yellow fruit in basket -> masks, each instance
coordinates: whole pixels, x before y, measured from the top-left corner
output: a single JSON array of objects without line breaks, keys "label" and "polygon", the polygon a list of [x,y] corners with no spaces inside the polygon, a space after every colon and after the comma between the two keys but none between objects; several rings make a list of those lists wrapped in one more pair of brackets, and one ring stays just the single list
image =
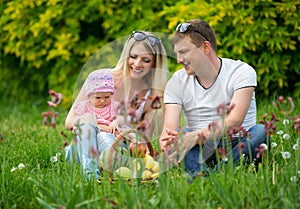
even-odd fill
[{"label": "yellow fruit in basket", "polygon": [[145,168],[149,170],[151,170],[153,167],[155,163],[154,159],[151,157],[152,158],[147,158],[145,161]]},{"label": "yellow fruit in basket", "polygon": [[158,178],[159,174],[160,173],[152,173],[151,178],[153,179]]},{"label": "yellow fruit in basket", "polygon": [[150,158],[154,159],[153,158],[151,155],[147,154],[146,153],[143,159],[145,161]]},{"label": "yellow fruit in basket", "polygon": [[142,179],[150,179],[152,174],[152,172],[148,170],[144,170],[142,174]]},{"label": "yellow fruit in basket", "polygon": [[154,166],[152,168],[152,172],[154,173],[158,173],[159,171],[159,163],[156,161],[154,161]]},{"label": "yellow fruit in basket", "polygon": [[115,171],[116,173],[117,174],[122,177],[127,178],[131,178],[132,176],[132,172],[129,168],[125,167],[121,167],[119,168]]},{"label": "yellow fruit in basket", "polygon": [[140,161],[136,159],[135,158],[132,162],[132,167],[134,172],[136,172],[140,170],[142,166],[141,165],[141,161]]}]

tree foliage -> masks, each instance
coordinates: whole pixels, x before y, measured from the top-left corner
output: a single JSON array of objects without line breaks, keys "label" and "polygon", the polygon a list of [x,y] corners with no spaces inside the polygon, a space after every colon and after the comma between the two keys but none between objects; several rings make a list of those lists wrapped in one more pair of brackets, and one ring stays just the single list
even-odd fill
[{"label": "tree foliage", "polygon": [[[75,82],[85,62],[100,48],[112,41],[129,34],[134,30],[147,30],[172,34],[177,24],[190,19],[201,18],[210,23],[216,31],[218,42],[218,55],[236,59],[240,59],[252,65],[257,70],[259,85],[257,91],[262,95],[269,95],[273,92],[288,93],[294,92],[294,96],[300,96],[300,83],[298,79],[300,72],[300,64],[297,59],[300,55],[299,47],[300,33],[300,0],[275,2],[268,0],[244,1],[240,0],[224,1],[220,0],[212,1],[196,1],[179,0],[175,2],[170,0],[145,1],[141,0],[95,0],[91,1],[79,0],[75,1],[69,0],[6,0],[0,8],[1,16],[0,22],[1,34],[1,55],[0,94],[17,98],[24,98],[33,94],[42,95],[50,88],[63,93],[65,97],[64,103],[70,105]],[[179,66],[171,60],[169,69],[174,72]]]}]

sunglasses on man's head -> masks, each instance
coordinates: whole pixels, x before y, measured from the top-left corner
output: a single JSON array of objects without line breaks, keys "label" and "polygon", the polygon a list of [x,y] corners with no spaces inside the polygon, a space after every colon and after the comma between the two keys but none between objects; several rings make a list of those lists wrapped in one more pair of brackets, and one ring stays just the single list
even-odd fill
[{"label": "sunglasses on man's head", "polygon": [[206,41],[209,41],[207,37],[197,29],[189,23],[181,23],[176,27],[176,31],[181,32],[179,33],[184,33],[190,28],[195,32],[196,32],[202,36]]},{"label": "sunglasses on man's head", "polygon": [[156,37],[152,35],[147,35],[143,32],[137,31],[133,31],[130,38],[132,37],[137,41],[141,41],[146,39],[147,37],[147,39],[152,46],[156,46],[155,45],[160,43],[161,41]]}]

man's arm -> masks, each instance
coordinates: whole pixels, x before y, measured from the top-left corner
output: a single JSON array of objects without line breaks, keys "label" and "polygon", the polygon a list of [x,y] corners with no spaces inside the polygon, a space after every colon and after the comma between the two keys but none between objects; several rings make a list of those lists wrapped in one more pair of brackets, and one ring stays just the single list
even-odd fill
[{"label": "man's arm", "polygon": [[160,147],[163,151],[167,149],[171,141],[173,142],[174,139],[177,138],[177,129],[179,128],[180,122],[181,106],[177,104],[165,104],[165,108],[164,121],[163,130],[160,137]]},{"label": "man's arm", "polygon": [[231,112],[230,113],[226,118],[225,121],[225,125],[227,130],[232,128],[241,126],[244,120],[249,108],[254,90],[256,88],[252,87],[246,87],[248,88],[243,88],[235,91],[232,98],[231,103],[235,105]]},{"label": "man's arm", "polygon": [[225,121],[218,121],[218,128],[217,130],[216,128],[214,133],[211,132],[208,127],[202,129],[198,131],[198,135],[204,144],[206,140],[213,140],[213,138],[219,138],[224,134],[223,131],[226,131],[236,127],[240,127],[242,124],[244,120],[250,105],[252,97],[254,91],[254,87],[246,87],[248,88],[243,88],[235,91],[232,98],[231,103],[234,107],[229,114],[225,116]]}]

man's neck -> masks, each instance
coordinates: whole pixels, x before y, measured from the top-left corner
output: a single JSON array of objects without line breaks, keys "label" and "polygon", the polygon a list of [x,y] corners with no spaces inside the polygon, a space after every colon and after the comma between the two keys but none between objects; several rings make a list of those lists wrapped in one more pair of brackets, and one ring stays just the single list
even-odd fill
[{"label": "man's neck", "polygon": [[220,71],[221,65],[221,59],[217,57],[212,58],[214,59],[209,59],[209,61],[201,74],[202,75],[196,75],[196,77],[199,83],[206,89],[211,87],[214,83],[217,78]]}]

